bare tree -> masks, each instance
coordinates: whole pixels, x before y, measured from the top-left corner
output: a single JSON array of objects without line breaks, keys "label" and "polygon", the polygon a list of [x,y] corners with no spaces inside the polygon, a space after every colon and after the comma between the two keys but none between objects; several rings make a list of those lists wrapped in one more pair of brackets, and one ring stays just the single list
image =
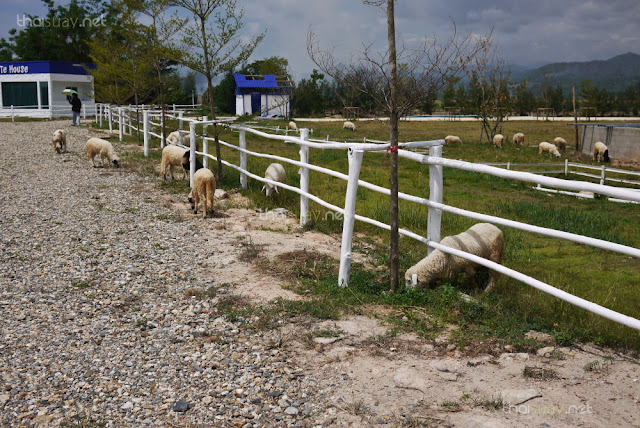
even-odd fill
[{"label": "bare tree", "polygon": [[388,126],[390,139],[390,257],[390,287],[393,292],[399,290],[399,241],[398,208],[398,158],[397,154],[399,137],[398,121],[400,117],[410,112],[415,105],[434,95],[447,84],[450,79],[463,73],[475,56],[488,44],[491,35],[476,37],[469,33],[462,36],[458,35],[454,23],[452,34],[444,43],[439,43],[436,37],[424,37],[417,47],[410,48],[402,44],[397,49],[396,44],[394,13],[394,0],[364,0],[364,4],[379,7],[387,16],[388,44],[386,51],[376,51],[372,44],[364,45],[362,54],[345,64],[337,62],[332,49],[324,49],[319,46],[317,35],[310,29],[307,40],[307,49],[311,58],[323,72],[361,92],[370,96],[389,116]]},{"label": "bare tree", "polygon": [[[244,44],[240,31],[244,26],[242,21],[244,9],[236,10],[236,0],[172,0],[173,5],[184,8],[192,14],[194,19],[191,26],[184,26],[182,40],[185,46],[191,48],[181,57],[181,62],[191,69],[204,75],[207,80],[208,97],[212,118],[216,119],[215,108],[213,78],[219,74],[233,69],[239,64],[248,59],[258,45],[264,38],[264,33],[258,35]],[[216,152],[218,181],[223,178],[218,128],[214,125],[214,135]]]},{"label": "bare tree", "polygon": [[476,106],[479,118],[482,122],[481,141],[483,132],[487,135],[490,143],[493,139],[506,116],[511,109],[511,105],[508,88],[511,72],[510,68],[498,53],[497,49],[490,44],[486,44],[479,55],[475,57],[473,63],[468,72],[472,88],[476,93]]}]

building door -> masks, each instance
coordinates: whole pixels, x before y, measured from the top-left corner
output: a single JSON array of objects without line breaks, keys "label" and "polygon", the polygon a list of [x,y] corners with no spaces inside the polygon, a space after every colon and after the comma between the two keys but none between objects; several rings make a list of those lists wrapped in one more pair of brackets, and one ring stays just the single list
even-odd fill
[{"label": "building door", "polygon": [[259,93],[252,93],[251,96],[251,113],[255,115],[257,115],[261,114],[261,94]]}]

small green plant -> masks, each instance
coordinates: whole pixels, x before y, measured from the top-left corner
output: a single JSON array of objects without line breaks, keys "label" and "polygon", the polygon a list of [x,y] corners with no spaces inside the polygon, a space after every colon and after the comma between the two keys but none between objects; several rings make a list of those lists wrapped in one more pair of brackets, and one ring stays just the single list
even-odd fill
[{"label": "small green plant", "polygon": [[72,284],[73,287],[82,289],[87,288],[88,288],[92,285],[87,281],[80,281],[82,282],[77,282]]},{"label": "small green plant", "polygon": [[558,374],[555,370],[547,368],[541,368],[526,366],[523,371],[523,376],[526,377],[535,379],[546,380],[554,379],[558,378]]},{"label": "small green plant", "polygon": [[360,415],[364,414],[366,410],[366,405],[365,405],[363,400],[360,400],[355,402],[349,403],[346,405],[345,410],[349,413],[357,416]]},{"label": "small green plant", "polygon": [[443,408],[449,412],[458,412],[462,410],[461,404],[459,402],[453,401],[446,401],[441,404],[442,409]]},{"label": "small green plant", "polygon": [[583,366],[583,370],[587,372],[591,372],[600,373],[607,372],[610,368],[614,360],[614,357],[604,357],[602,361],[599,360],[595,360]]},{"label": "small green plant", "polygon": [[136,325],[139,327],[143,327],[147,325],[148,319],[145,317],[141,317],[143,318],[139,318],[136,322]]}]

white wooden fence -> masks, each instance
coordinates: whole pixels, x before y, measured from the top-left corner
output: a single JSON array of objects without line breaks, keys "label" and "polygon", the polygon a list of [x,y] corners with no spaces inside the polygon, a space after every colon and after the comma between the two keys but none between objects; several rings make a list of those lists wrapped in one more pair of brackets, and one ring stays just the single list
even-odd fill
[{"label": "white wooden fence", "polygon": [[[387,143],[346,143],[309,141],[307,129],[300,130],[300,137],[271,134],[245,126],[239,126],[218,122],[239,132],[239,145],[220,141],[224,146],[240,151],[240,166],[221,160],[222,164],[240,172],[240,185],[246,189],[248,178],[276,185],[300,194],[300,224],[304,225],[309,220],[309,199],[344,216],[339,276],[339,286],[348,286],[351,261],[351,250],[354,222],[359,220],[390,231],[390,226],[377,220],[355,214],[357,202],[356,193],[359,186],[384,194],[390,195],[389,189],[360,180],[359,175],[364,151],[384,153],[390,148]],[[541,281],[486,259],[462,251],[440,245],[440,219],[443,211],[481,221],[566,240],[640,258],[640,249],[580,235],[537,226],[466,210],[442,204],[442,167],[448,167],[532,183],[537,185],[580,192],[591,192],[630,201],[640,202],[640,192],[623,188],[579,181],[565,180],[526,172],[507,170],[493,166],[441,158],[444,140],[402,143],[397,155],[430,166],[430,199],[399,192],[399,198],[428,206],[428,236],[424,237],[402,228],[399,233],[424,243],[430,248],[467,259],[513,278],[560,299],[626,326],[640,330],[640,320],[614,311],[565,292]],[[261,157],[287,163],[300,167],[300,187],[274,182],[249,171],[247,165],[247,156]],[[329,203],[309,192],[309,171],[319,172],[348,181],[344,208]],[[300,148],[300,161],[279,156],[247,150],[247,133],[285,143],[297,144]],[[349,166],[349,175],[308,163],[311,148],[326,150],[347,150]],[[215,121],[199,121],[183,118],[189,124],[191,168],[191,186],[195,169],[195,155],[202,155],[205,167],[208,159],[218,160],[208,153],[208,137],[202,138],[203,152],[196,150],[197,141],[196,126],[212,125]],[[150,133],[149,126],[144,126],[145,154],[147,156]],[[429,147],[429,156],[410,151],[418,147]]]}]

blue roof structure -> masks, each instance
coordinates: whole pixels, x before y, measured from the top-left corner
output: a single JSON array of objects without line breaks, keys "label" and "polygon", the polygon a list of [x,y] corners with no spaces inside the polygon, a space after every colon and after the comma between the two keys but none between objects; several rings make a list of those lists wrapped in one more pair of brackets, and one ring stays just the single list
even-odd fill
[{"label": "blue roof structure", "polygon": [[272,89],[279,88],[275,75],[264,75],[264,80],[248,80],[244,74],[234,73],[235,82],[238,88],[249,89]]},{"label": "blue roof structure", "polygon": [[95,69],[95,64],[78,63],[61,61],[52,61],[44,60],[42,61],[22,61],[0,62],[0,75],[19,74],[37,74],[41,73],[62,74],[68,74],[85,75],[89,74],[85,68]]}]

